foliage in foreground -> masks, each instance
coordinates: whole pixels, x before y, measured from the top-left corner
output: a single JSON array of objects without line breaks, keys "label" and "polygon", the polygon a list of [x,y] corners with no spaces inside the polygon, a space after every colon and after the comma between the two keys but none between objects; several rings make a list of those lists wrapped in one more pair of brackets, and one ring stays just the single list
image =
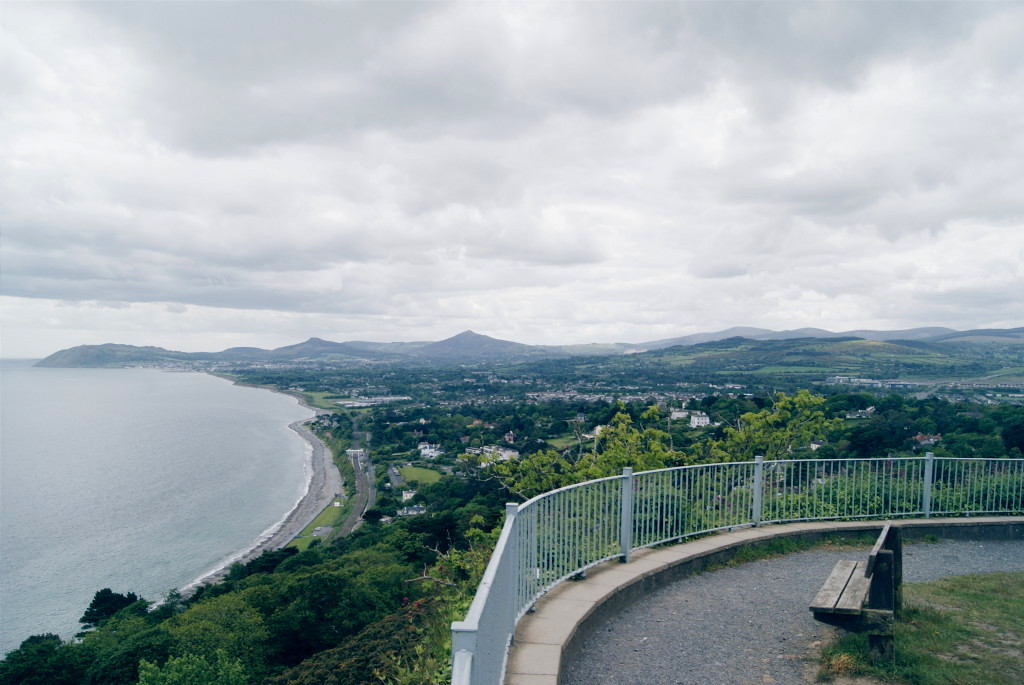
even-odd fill
[{"label": "foliage in foreground", "polygon": [[907,605],[895,628],[895,657],[891,660],[872,660],[869,655],[866,635],[847,634],[823,652],[819,680],[827,680],[836,675],[869,675],[885,682],[913,685],[960,685],[968,683],[986,683],[990,685],[1013,685],[1024,682],[1024,659],[1021,652],[1024,641],[1024,571],[954,577],[928,583],[906,584],[904,588]]}]

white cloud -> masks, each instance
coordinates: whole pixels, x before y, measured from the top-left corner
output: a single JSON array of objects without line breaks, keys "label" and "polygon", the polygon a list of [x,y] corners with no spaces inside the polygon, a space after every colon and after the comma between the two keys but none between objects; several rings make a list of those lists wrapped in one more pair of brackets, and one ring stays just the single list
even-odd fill
[{"label": "white cloud", "polygon": [[30,354],[100,339],[207,350],[237,344],[282,344],[306,337],[436,339],[466,328],[534,343],[653,339],[740,324],[784,328],[812,325],[835,328],[1016,325],[1024,313],[1013,293],[1024,290],[1024,61],[1020,41],[1024,11],[1015,4],[967,3],[508,3],[346,3],[238,6],[227,4],[17,4],[5,6],[0,44],[0,223],[5,354]]}]

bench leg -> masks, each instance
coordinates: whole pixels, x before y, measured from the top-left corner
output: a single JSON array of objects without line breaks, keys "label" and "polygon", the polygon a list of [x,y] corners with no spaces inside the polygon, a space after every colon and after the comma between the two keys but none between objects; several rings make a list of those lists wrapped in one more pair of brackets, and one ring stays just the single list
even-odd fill
[{"label": "bench leg", "polygon": [[893,634],[887,634],[882,635],[876,634],[869,634],[868,638],[869,644],[869,651],[872,658],[879,659],[883,658],[890,659],[894,656]]}]

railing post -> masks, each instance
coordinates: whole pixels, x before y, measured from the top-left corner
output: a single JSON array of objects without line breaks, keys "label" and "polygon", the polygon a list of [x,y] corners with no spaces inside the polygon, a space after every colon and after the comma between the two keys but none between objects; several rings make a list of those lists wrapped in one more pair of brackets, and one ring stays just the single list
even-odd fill
[{"label": "railing post", "polygon": [[506,521],[510,520],[514,522],[507,543],[509,547],[507,555],[507,561],[513,573],[513,583],[507,601],[508,605],[509,631],[511,635],[510,644],[514,644],[517,618],[517,609],[520,581],[522,576],[520,566],[520,538],[519,533],[520,525],[517,519],[519,504],[515,503],[506,503],[505,515]]},{"label": "railing post", "polygon": [[620,518],[620,540],[621,562],[628,563],[630,559],[632,548],[633,510],[633,468],[624,466],[621,481]]},{"label": "railing post", "polygon": [[755,471],[752,510],[752,517],[753,525],[756,526],[760,525],[762,514],[763,490],[763,465],[764,457],[758,454],[755,458]]},{"label": "railing post", "polygon": [[922,510],[925,518],[930,517],[931,509],[931,502],[933,478],[934,453],[928,451],[925,456]]},{"label": "railing post", "polygon": [[472,681],[472,673],[473,659],[476,649],[477,630],[462,628],[460,622],[452,622],[452,664],[453,672],[452,685],[470,685]]}]

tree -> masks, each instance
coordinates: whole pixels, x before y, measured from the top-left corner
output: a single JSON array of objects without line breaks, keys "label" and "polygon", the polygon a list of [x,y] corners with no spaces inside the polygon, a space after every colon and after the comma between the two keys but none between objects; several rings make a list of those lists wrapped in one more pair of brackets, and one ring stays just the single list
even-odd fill
[{"label": "tree", "polygon": [[261,614],[245,601],[245,594],[255,592],[258,588],[226,594],[194,604],[186,611],[164,622],[163,627],[174,639],[176,647],[174,651],[179,654],[191,654],[213,659],[218,650],[222,650],[232,657],[240,660],[251,675],[262,674],[267,655],[267,641],[269,634]]},{"label": "tree", "polygon": [[825,398],[800,389],[793,397],[779,392],[773,397],[771,406],[760,411],[745,413],[738,418],[735,425],[725,427],[723,440],[713,440],[710,445],[709,454],[712,459],[723,461],[749,461],[759,454],[769,460],[784,458],[794,449],[807,446],[812,440],[820,439],[841,425],[841,419],[828,419],[823,410]]},{"label": "tree", "polygon": [[48,633],[32,636],[23,641],[19,648],[8,653],[0,663],[0,685],[77,685],[84,680],[84,668],[75,649],[76,645],[63,643],[57,635]]},{"label": "tree", "polygon": [[[639,430],[633,427],[633,420],[620,402],[620,411],[613,416],[609,425],[601,433],[595,450],[574,455],[572,449],[561,453],[550,450],[541,451],[513,460],[496,462],[488,470],[509,492],[524,498],[532,497],[543,492],[590,479],[620,474],[623,467],[629,466],[638,471],[662,468],[673,464],[681,457],[667,448],[669,434],[652,426]],[[656,408],[649,408],[640,416],[643,421],[655,424],[659,418]]]},{"label": "tree", "polygon": [[122,609],[142,600],[135,593],[130,592],[126,595],[114,592],[109,588],[105,588],[96,592],[89,606],[79,621],[87,628],[96,627]]},{"label": "tree", "polygon": [[162,667],[143,659],[139,664],[139,685],[247,685],[248,679],[240,661],[229,658],[224,650],[216,650],[212,661],[201,655],[188,654],[168,660]]}]

